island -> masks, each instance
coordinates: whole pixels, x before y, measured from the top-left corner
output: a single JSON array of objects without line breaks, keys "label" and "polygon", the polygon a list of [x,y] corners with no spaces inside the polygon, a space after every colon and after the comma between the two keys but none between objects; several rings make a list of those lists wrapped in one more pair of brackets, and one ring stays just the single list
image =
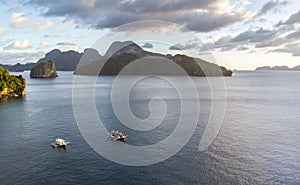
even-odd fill
[{"label": "island", "polygon": [[300,71],[300,65],[296,66],[290,69],[292,71]]},{"label": "island", "polygon": [[23,68],[22,64],[18,63],[8,68],[9,71],[12,72],[24,72],[24,66]]},{"label": "island", "polygon": [[300,65],[296,66],[292,68],[290,68],[287,66],[273,66],[275,67],[267,66],[258,67],[254,70],[258,71],[260,70],[271,71],[300,71]]},{"label": "island", "polygon": [[0,68],[0,99],[2,99],[12,97],[24,97],[26,94],[26,80],[21,76],[23,75],[15,76],[10,74],[8,70],[6,70],[1,67]]},{"label": "island", "polygon": [[[104,55],[105,56],[100,55],[97,50],[90,48],[85,49],[83,53],[80,53],[72,50],[63,52],[57,49],[51,51],[35,63],[8,65],[0,65],[4,68],[13,71],[31,70],[30,78],[54,78],[58,76],[53,69],[54,64],[57,71],[74,71],[74,74],[79,75],[119,75],[123,68],[134,61],[140,61],[145,62],[145,68],[133,70],[127,75],[157,75],[155,74],[146,74],[150,71],[157,71],[159,75],[163,75],[166,71],[170,73],[171,71],[167,69],[156,68],[152,61],[159,60],[163,61],[167,60],[173,62],[179,66],[190,76],[200,77],[207,76],[232,76],[232,71],[216,64],[205,61],[201,59],[181,54],[175,54],[175,55],[150,52],[143,49],[137,44],[132,41],[115,41],[110,46]],[[42,64],[46,61],[53,61],[53,64],[49,64],[48,65]],[[156,57],[156,59],[147,60],[152,57]],[[147,67],[153,68],[147,71]],[[83,59],[84,62],[79,62]],[[97,70],[102,69],[100,72]],[[173,74],[165,74],[166,75],[171,75]],[[105,63],[105,66],[101,65]]]},{"label": "island", "polygon": [[42,62],[37,65],[31,69],[30,76],[32,78],[56,78],[58,76],[56,71],[55,62],[52,60],[47,60],[49,61]]},{"label": "island", "polygon": [[[143,50],[140,46],[135,43],[131,41],[123,41],[125,42],[115,41],[109,48],[104,56],[99,60],[92,62],[89,61],[77,67],[77,69],[75,72],[76,75],[119,75],[120,71],[126,66],[135,61],[143,62],[143,68],[130,69],[132,70],[125,75],[177,75],[176,72],[172,73],[172,69],[171,71],[166,64],[165,69],[162,69],[154,64],[153,65],[153,61],[159,61],[163,62],[167,60],[172,62],[176,64],[182,68],[190,76],[200,77],[207,76],[232,76],[232,71],[225,68],[216,64],[207,62],[198,58],[196,58],[180,54],[173,55],[169,54],[166,55],[158,53],[154,53],[147,51]],[[89,59],[91,57],[83,55]],[[153,69],[147,71],[147,68]],[[164,74],[165,71],[169,74]]]}]

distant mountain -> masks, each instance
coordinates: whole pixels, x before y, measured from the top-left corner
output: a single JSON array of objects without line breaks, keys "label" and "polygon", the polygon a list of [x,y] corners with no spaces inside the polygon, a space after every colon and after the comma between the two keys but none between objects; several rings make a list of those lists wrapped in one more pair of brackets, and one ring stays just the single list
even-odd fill
[{"label": "distant mountain", "polygon": [[61,51],[57,49],[55,49],[46,54],[44,58],[39,59],[36,63],[18,64],[11,66],[13,65],[0,65],[2,67],[12,72],[20,72],[26,70],[30,70],[37,65],[43,62],[47,61],[52,60],[55,62],[56,68],[58,71],[75,71],[83,55],[86,53],[86,55],[85,56],[90,58],[85,58],[86,64],[100,59],[101,57],[97,50],[89,48],[88,48],[84,50],[84,53],[80,53],[72,50],[64,52]]},{"label": "distant mountain", "polygon": [[[165,55],[158,53],[154,53],[143,50],[140,46],[131,41],[126,41],[124,42],[114,42],[109,48],[103,58],[99,60],[83,66],[79,66],[75,72],[75,74],[82,75],[118,75],[121,70],[126,66],[132,62],[138,59],[144,64],[136,68],[131,69],[127,74],[130,75],[176,75],[176,71],[169,69],[167,65],[166,65],[164,70],[155,65],[153,61],[162,61],[162,65],[165,60],[172,61],[177,64],[186,71],[188,75],[193,76],[232,76],[232,71],[228,70],[224,67],[221,67],[215,64],[206,62],[206,61],[197,58],[193,58],[185,55]],[[152,74],[148,74],[150,70]],[[101,67],[101,71],[97,71],[100,69]]]},{"label": "distant mountain", "polygon": [[140,46],[135,43],[131,41],[125,41],[123,42],[117,41],[113,43],[112,43],[107,51],[104,56],[105,58],[109,58],[115,56],[123,54],[133,54],[141,57],[152,56],[156,56],[161,57],[165,55],[163,55],[158,53],[154,53],[143,50]]},{"label": "distant mountain", "polygon": [[285,66],[275,66],[270,69],[274,70],[278,70],[283,71],[289,70],[289,67]]},{"label": "distant mountain", "polygon": [[60,50],[56,49],[54,49],[45,55],[45,57],[38,60],[37,63],[38,64],[46,61],[51,60],[55,61],[55,65],[57,69],[57,70],[66,71],[72,71],[76,70],[77,65],[79,62],[82,56],[82,53],[81,53],[74,51],[61,52]]},{"label": "distant mountain", "polygon": [[273,67],[267,66],[258,67],[254,70],[267,70],[282,71],[300,71],[300,65],[293,68],[289,68],[288,66],[275,66]]},{"label": "distant mountain", "polygon": [[[43,58],[39,59],[36,63],[18,64],[12,66],[6,65],[2,66],[6,69],[10,69],[14,71],[30,70],[37,65],[43,62],[51,60],[55,62],[56,70],[59,71],[75,71],[75,74],[86,75],[116,75],[127,65],[137,59],[141,59],[144,63],[138,68],[131,71],[130,74],[135,75],[142,75],[150,71],[154,71],[158,74],[163,75],[176,75],[172,69],[168,69],[168,65],[164,70],[153,64],[153,61],[163,61],[165,60],[172,61],[178,65],[187,72],[188,75],[193,76],[232,76],[232,71],[217,65],[197,58],[193,58],[185,55],[164,55],[159,53],[155,53],[143,50],[139,45],[131,41],[120,42],[118,41],[111,44],[104,56],[100,55],[97,50],[88,48],[84,50],[84,53],[80,53],[75,51],[69,51],[63,52],[57,49],[55,49],[46,54]],[[106,61],[100,73],[98,72],[99,66],[103,64],[101,61]],[[79,61],[85,61],[81,64]],[[154,57],[150,61],[149,58]],[[164,74],[169,73],[171,74]]]},{"label": "distant mountain", "polygon": [[26,70],[30,70],[38,64],[36,63],[27,63],[22,65],[25,71]]},{"label": "distant mountain", "polygon": [[[82,65],[86,65],[92,63],[92,62],[100,60],[102,57],[98,52],[97,50],[89,48],[88,48],[86,49],[85,49],[80,60],[82,59],[84,62],[83,64],[79,63],[81,61],[78,61],[78,63],[77,67],[81,67]],[[75,68],[73,71],[74,71],[77,69]]]},{"label": "distant mountain", "polygon": [[290,69],[290,70],[295,71],[300,71],[300,65],[299,65],[297,66],[296,66]]},{"label": "distant mountain", "polygon": [[13,65],[10,65],[0,64],[0,67],[4,68],[2,69],[7,69],[8,71],[8,67],[9,68]]},{"label": "distant mountain", "polygon": [[23,72],[24,70],[24,66],[19,63],[16,64],[8,68],[9,71],[12,72]]}]

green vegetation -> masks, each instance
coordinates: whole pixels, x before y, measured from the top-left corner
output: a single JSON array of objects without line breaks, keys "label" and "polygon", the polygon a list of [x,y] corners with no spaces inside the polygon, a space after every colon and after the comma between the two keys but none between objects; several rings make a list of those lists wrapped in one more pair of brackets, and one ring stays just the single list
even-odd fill
[{"label": "green vegetation", "polygon": [[[191,57],[184,55],[177,55],[173,56],[168,54],[165,58],[177,64],[183,69],[185,70],[188,75],[201,77],[202,76],[232,76],[232,71],[228,70],[224,67],[211,63],[205,61],[200,59]],[[81,67],[74,72],[79,75],[118,75],[121,70],[126,66],[135,60],[142,58],[142,57],[135,54],[125,53],[119,55],[113,56],[106,61],[103,59]],[[140,73],[139,69],[131,70],[131,75],[143,75],[144,70]],[[157,71],[166,71],[170,70],[168,68],[164,69],[157,69]],[[164,74],[159,74],[162,75]]]},{"label": "green vegetation", "polygon": [[10,75],[9,71],[4,69],[1,66],[0,69],[0,91],[2,91],[6,88],[9,88],[16,92],[24,89],[25,88],[25,84],[22,78],[11,75]]}]

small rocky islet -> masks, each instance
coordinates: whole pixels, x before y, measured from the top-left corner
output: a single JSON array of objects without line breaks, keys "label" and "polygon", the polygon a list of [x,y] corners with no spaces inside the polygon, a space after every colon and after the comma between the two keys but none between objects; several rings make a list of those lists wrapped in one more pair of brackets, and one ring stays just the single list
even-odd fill
[{"label": "small rocky islet", "polygon": [[38,64],[34,67],[31,69],[30,76],[32,78],[54,78],[58,77],[56,70],[55,62],[52,60],[48,60],[44,62],[42,62]]}]

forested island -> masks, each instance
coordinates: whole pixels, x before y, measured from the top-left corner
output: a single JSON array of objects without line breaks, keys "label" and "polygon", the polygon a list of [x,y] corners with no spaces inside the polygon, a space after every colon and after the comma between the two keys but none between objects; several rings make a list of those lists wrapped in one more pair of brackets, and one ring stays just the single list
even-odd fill
[{"label": "forested island", "polygon": [[1,99],[9,97],[24,97],[26,93],[26,80],[20,75],[18,76],[10,75],[9,71],[4,69],[1,66],[0,69],[0,99]]},{"label": "forested island", "polygon": [[[105,55],[96,61],[90,62],[90,55],[83,55],[88,59],[87,61],[83,60],[85,62],[76,68],[75,74],[80,75],[118,75],[123,68],[133,62],[139,60],[139,62],[143,62],[143,68],[140,67],[134,68],[127,72],[127,75],[177,75],[174,70],[174,74],[167,64],[164,69],[161,69],[161,66],[155,66],[154,61],[160,61],[162,65],[164,61],[168,61],[172,62],[176,64],[181,68],[190,76],[202,77],[203,76],[232,76],[232,71],[225,68],[216,64],[207,62],[201,59],[188,56],[180,54],[172,55],[168,54],[166,55],[158,53],[154,53],[147,51],[143,50],[140,46],[133,42],[129,41],[121,42],[118,41],[111,44]],[[147,68],[151,68],[151,70],[147,70]]]}]

